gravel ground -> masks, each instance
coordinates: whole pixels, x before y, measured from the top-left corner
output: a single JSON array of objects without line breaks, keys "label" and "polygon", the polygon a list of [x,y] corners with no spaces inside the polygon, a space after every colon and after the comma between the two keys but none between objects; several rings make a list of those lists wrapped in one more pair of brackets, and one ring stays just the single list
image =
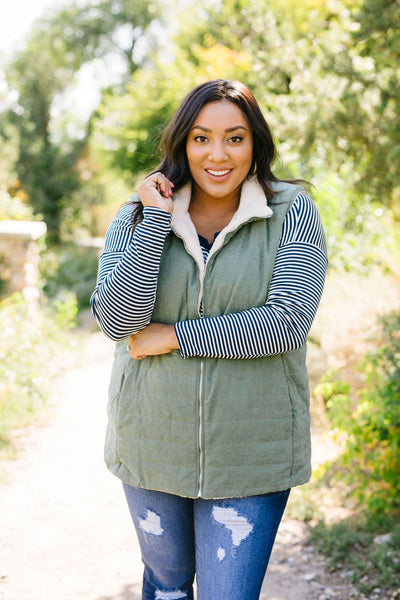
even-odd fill
[{"label": "gravel ground", "polygon": [[[50,407],[51,417],[23,432],[19,440],[21,447],[18,460],[4,463],[1,467],[7,481],[0,486],[0,600],[140,600],[141,561],[136,538],[119,481],[108,473],[103,464],[103,440],[105,425],[106,394],[114,344],[96,332],[90,336],[82,353],[81,365],[64,374],[57,384]],[[357,595],[346,581],[335,578],[325,570],[323,561],[307,543],[305,524],[285,517],[280,528],[261,596],[261,600],[347,600]]]}]

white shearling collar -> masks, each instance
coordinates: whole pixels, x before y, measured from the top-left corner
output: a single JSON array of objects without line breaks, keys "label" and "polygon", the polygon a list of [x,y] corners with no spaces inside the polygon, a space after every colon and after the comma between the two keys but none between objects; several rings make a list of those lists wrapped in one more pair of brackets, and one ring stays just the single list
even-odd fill
[{"label": "white shearling collar", "polygon": [[[273,212],[267,204],[266,195],[254,175],[243,183],[239,205],[237,210],[228,224],[218,235],[210,250],[209,257],[215,252],[222,247],[227,234],[235,230],[243,224],[254,218],[268,218],[272,216]],[[198,264],[201,274],[204,270],[204,261],[197,233],[188,211],[191,197],[191,184],[190,182],[173,195],[174,204],[171,225],[173,232],[182,239],[188,252],[191,254]]]}]

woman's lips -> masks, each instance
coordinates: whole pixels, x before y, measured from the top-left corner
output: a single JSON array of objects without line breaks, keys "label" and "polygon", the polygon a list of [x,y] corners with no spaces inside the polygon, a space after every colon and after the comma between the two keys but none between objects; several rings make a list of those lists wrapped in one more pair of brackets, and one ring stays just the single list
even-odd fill
[{"label": "woman's lips", "polygon": [[225,180],[229,176],[233,169],[205,169],[206,173],[214,180]]}]

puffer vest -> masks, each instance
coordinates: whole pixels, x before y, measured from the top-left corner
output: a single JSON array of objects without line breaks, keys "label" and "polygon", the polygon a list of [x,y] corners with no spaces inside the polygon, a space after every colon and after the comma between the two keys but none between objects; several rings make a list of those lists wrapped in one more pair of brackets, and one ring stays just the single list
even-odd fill
[{"label": "puffer vest", "polygon": [[[106,464],[113,473],[128,484],[188,497],[219,498],[248,496],[283,490],[306,482],[310,476],[310,437],[309,396],[305,346],[283,354],[253,359],[182,358],[179,351],[135,361],[127,354],[127,340],[117,343],[109,390],[108,421],[105,449]],[[263,191],[253,178],[243,184],[239,208],[226,228],[217,236],[205,265],[195,228],[187,212],[190,200],[190,186],[183,189],[175,195],[171,234],[167,236],[161,258],[156,300],[151,321],[172,324],[180,321],[199,318],[199,305],[202,300],[204,317],[222,315],[264,305],[272,274],[285,216],[301,188],[292,184],[274,183],[275,196],[268,206]]]}]

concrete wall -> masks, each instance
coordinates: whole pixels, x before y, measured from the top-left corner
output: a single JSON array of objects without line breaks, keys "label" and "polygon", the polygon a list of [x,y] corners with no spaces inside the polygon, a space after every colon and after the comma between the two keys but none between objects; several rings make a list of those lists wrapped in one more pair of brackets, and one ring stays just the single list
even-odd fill
[{"label": "concrete wall", "polygon": [[0,279],[5,283],[6,293],[21,292],[28,303],[32,314],[36,311],[38,303],[39,293],[38,285],[39,281],[39,266],[40,258],[37,240],[46,232],[46,225],[42,222],[14,221],[0,221]]}]

